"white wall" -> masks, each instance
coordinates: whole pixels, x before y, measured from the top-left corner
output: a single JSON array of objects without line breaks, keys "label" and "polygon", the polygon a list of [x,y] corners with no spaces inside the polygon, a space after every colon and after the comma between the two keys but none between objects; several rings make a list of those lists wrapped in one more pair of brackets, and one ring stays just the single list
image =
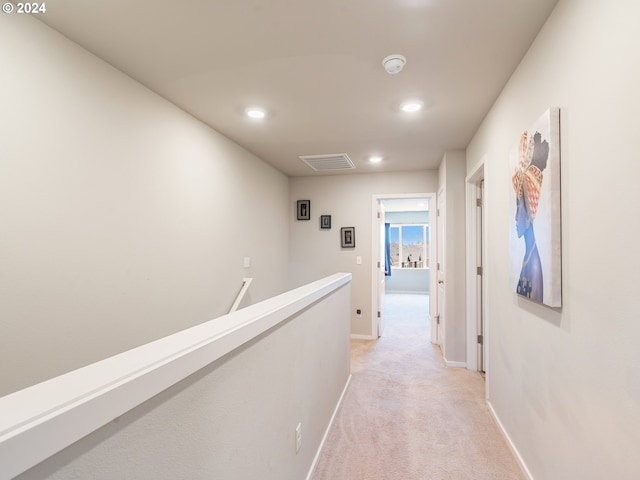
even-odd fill
[{"label": "white wall", "polygon": [[[356,174],[335,176],[296,177],[290,179],[289,226],[289,263],[292,287],[301,285],[339,271],[352,273],[352,308],[351,333],[355,335],[372,336],[372,315],[374,303],[372,297],[372,199],[374,194],[419,193],[435,193],[437,186],[437,171],[426,171],[370,174]],[[340,249],[340,227],[355,227],[356,248]],[[311,199],[311,221],[297,221],[295,214],[296,200]],[[332,215],[332,230],[321,230],[319,226],[319,215]],[[356,265],[356,256],[362,256],[362,265]],[[362,318],[356,318],[356,309],[362,309]]]},{"label": "white wall", "polygon": [[[22,474],[15,480],[105,480],[124,479],[147,480],[199,480],[222,479],[300,480],[306,478],[336,406],[348,380],[350,368],[349,309],[350,294],[349,285],[344,285],[299,312],[285,304],[278,304],[293,315],[275,327],[199,371]],[[302,444],[297,454],[295,428],[302,422]]]},{"label": "white wall", "polygon": [[389,293],[419,293],[428,294],[430,291],[430,283],[431,277],[429,268],[392,268],[392,275],[385,278],[385,291]]},{"label": "white wall", "polygon": [[445,292],[444,304],[442,310],[444,314],[444,327],[445,338],[441,346],[446,363],[461,366],[466,363],[466,340],[465,263],[466,256],[465,243],[466,234],[465,213],[465,151],[449,151],[444,156],[439,169],[439,189],[444,189],[445,201],[444,216],[446,214],[444,238],[446,244],[444,248]]},{"label": "white wall", "polygon": [[[489,326],[489,359],[488,386],[491,404],[534,479],[640,479],[640,397],[639,298],[637,291],[640,262],[637,246],[640,227],[637,221],[638,123],[640,116],[640,57],[637,53],[640,43],[640,3],[635,0],[561,0],[467,149],[468,172],[486,154],[486,173],[487,307]],[[562,230],[563,307],[553,310],[516,297],[509,289],[509,205],[512,179],[507,156],[522,130],[528,128],[546,109],[557,106],[561,108]]]},{"label": "white wall", "polygon": [[[246,302],[254,302],[284,291],[287,287],[288,207],[288,178],[115,69],[27,15],[0,15],[0,132],[0,226],[0,394],[4,394],[212,318],[228,311],[245,275],[255,277]],[[244,255],[251,257],[251,269],[242,269]]]}]

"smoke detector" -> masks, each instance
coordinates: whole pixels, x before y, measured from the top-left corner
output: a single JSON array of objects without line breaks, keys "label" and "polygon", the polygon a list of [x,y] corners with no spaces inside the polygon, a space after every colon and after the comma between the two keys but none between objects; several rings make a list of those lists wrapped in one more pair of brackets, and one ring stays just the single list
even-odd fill
[{"label": "smoke detector", "polygon": [[397,54],[393,54],[388,56],[383,59],[382,64],[387,73],[392,74],[396,74],[400,72],[403,68],[406,63],[406,59],[403,55]]}]

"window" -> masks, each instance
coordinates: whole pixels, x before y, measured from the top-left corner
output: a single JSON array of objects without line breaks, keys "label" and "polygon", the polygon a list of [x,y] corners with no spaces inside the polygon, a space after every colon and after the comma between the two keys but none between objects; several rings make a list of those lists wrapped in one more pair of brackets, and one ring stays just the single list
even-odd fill
[{"label": "window", "polygon": [[428,248],[429,224],[392,224],[390,228],[390,238],[391,264],[392,268],[429,268]]}]

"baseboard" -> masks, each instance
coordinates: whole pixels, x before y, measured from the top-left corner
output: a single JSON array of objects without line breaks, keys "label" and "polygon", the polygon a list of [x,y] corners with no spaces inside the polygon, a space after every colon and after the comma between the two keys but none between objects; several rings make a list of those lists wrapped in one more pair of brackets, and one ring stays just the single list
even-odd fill
[{"label": "baseboard", "polygon": [[460,362],[450,361],[443,357],[444,359],[445,364],[447,367],[466,368],[466,362]]},{"label": "baseboard", "polygon": [[355,334],[351,334],[350,337],[351,339],[358,340],[375,340],[378,338],[377,337],[366,335]]},{"label": "baseboard", "polygon": [[352,377],[350,373],[341,395],[338,401],[328,425],[318,448],[308,473],[306,480],[311,480],[325,443],[338,411],[343,401],[345,396]]},{"label": "baseboard", "polygon": [[527,480],[534,480],[534,479],[531,473],[528,469],[524,461],[519,452],[515,446],[496,413],[490,401],[488,400],[486,401],[491,416],[495,422],[516,459],[516,460]]}]

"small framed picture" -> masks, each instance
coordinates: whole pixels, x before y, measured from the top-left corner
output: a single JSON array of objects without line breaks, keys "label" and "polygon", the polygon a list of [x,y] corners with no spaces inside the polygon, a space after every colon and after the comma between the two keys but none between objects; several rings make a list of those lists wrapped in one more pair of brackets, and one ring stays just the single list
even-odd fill
[{"label": "small framed picture", "polygon": [[341,227],[341,248],[355,248],[355,227]]},{"label": "small framed picture", "polygon": [[297,200],[297,220],[310,220],[310,200]]},{"label": "small framed picture", "polygon": [[321,215],[320,218],[320,228],[323,229],[331,229],[331,215]]}]

